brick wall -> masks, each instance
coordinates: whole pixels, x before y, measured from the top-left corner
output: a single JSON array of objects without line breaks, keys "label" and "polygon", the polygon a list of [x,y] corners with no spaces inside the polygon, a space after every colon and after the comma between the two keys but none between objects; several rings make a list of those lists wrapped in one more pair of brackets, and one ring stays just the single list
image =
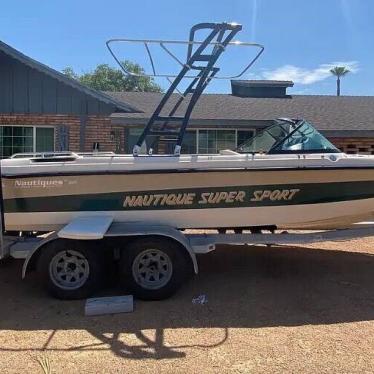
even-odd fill
[{"label": "brick wall", "polygon": [[[69,127],[69,150],[74,151],[80,151],[80,116],[58,115],[31,115],[27,114],[17,115],[12,114],[6,115],[0,114],[0,125],[40,126],[56,126],[63,125]],[[124,129],[120,127],[112,126],[108,117],[100,116],[88,116],[86,124],[85,137],[85,147],[84,151],[88,152],[92,150],[93,142],[100,142],[100,151],[116,151],[123,152],[124,148]]]},{"label": "brick wall", "polygon": [[356,153],[372,155],[374,154],[374,138],[329,138],[330,141],[337,147],[344,152],[348,154],[356,154]]},{"label": "brick wall", "polygon": [[92,147],[94,142],[99,142],[100,146],[100,151],[115,151],[124,152],[124,128],[120,127],[112,126],[108,117],[96,117],[92,116],[88,118],[86,126],[85,151],[92,151]]}]

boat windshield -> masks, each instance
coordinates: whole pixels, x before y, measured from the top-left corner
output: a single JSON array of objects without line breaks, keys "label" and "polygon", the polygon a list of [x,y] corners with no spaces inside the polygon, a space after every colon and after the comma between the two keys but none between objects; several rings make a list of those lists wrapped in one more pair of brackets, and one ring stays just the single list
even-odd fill
[{"label": "boat windshield", "polygon": [[238,147],[236,152],[245,153],[265,153],[270,154],[293,153],[337,153],[341,152],[309,123],[303,120],[298,121],[278,120],[277,123],[265,129],[249,140]]}]

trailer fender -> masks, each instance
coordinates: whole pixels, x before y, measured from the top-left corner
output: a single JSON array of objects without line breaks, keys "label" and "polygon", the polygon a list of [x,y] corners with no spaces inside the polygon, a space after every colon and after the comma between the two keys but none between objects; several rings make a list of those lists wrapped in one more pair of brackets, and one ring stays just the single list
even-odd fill
[{"label": "trailer fender", "polygon": [[34,264],[37,259],[41,249],[44,246],[48,243],[59,238],[55,232],[54,232],[49,235],[30,251],[27,256],[23,264],[22,271],[22,279],[25,279],[29,265]]},{"label": "trailer fender", "polygon": [[198,265],[195,252],[192,248],[191,244],[187,237],[180,232],[179,230],[174,229],[172,230],[176,232],[171,235],[169,235],[169,239],[170,238],[177,241],[185,248],[189,255],[191,259],[193,266],[195,274],[198,274]]}]

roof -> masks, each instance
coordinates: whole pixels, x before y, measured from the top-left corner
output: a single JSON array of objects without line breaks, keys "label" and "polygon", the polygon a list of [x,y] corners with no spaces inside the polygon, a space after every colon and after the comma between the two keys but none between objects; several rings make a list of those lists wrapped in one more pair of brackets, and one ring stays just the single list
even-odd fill
[{"label": "roof", "polygon": [[[261,98],[239,97],[228,94],[203,94],[193,110],[191,118],[192,122],[210,120],[214,120],[217,124],[224,125],[226,121],[242,122],[249,121],[269,121],[280,117],[303,118],[311,122],[320,130],[335,131],[341,132],[346,131],[374,131],[374,96],[344,96],[294,95],[289,98]],[[112,114],[113,118],[122,119],[122,123],[140,122],[149,118],[162,97],[161,93],[127,92],[120,93],[107,93],[118,100],[126,102],[141,109],[144,113],[134,113]],[[175,94],[171,99],[175,102],[179,96]]]},{"label": "roof", "polygon": [[23,54],[0,40],[0,50],[9,56],[30,67],[55,79],[56,79],[64,84],[73,88],[81,92],[107,104],[114,105],[119,111],[123,111],[127,112],[131,111],[138,111],[138,109],[128,104],[122,100],[118,100],[115,98],[104,93],[87,87],[83,85],[76,80],[68,77],[64,74],[53,69]]}]

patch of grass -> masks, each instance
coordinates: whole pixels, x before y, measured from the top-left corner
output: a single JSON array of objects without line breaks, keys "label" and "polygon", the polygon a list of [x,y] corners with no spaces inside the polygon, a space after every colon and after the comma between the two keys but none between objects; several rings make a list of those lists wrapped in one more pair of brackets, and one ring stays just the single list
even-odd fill
[{"label": "patch of grass", "polygon": [[40,365],[42,369],[44,374],[50,374],[52,373],[50,363],[50,361],[48,357],[40,357],[36,359]]}]

